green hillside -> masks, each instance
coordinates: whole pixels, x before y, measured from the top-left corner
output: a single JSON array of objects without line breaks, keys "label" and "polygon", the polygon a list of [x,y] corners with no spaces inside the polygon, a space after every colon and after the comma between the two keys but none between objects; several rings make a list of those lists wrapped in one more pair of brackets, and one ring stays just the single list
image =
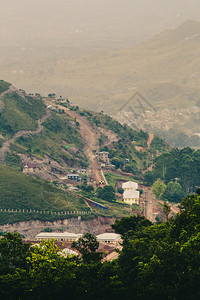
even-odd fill
[{"label": "green hillside", "polygon": [[115,133],[118,137],[118,141],[113,142],[109,147],[105,146],[107,144],[108,138],[106,135],[101,134],[101,138],[99,140],[99,146],[102,151],[108,151],[111,162],[117,170],[119,168],[123,171],[128,173],[132,173],[133,175],[142,176],[141,171],[145,169],[152,163],[154,158],[159,154],[169,150],[170,148],[169,144],[160,138],[155,136],[149,148],[148,147],[148,140],[149,136],[148,133],[141,130],[135,130],[130,127],[126,125],[122,125],[110,117],[102,113],[98,113],[90,112],[85,110],[85,111],[79,113],[85,115],[94,127],[95,127],[99,130],[104,127],[105,132],[109,130]]},{"label": "green hillside", "polygon": [[33,130],[37,128],[37,120],[41,118],[45,113],[45,105],[41,100],[37,100],[32,97],[25,96],[26,98],[21,97],[17,92],[11,92],[0,98],[4,105],[4,108],[1,114],[0,119],[0,132],[3,136],[8,137],[21,130]]},{"label": "green hillside", "polygon": [[[16,138],[10,145],[10,153],[15,156],[21,153],[27,155],[27,156],[34,155],[43,160],[44,155],[48,156],[52,159],[60,163],[62,161],[72,167],[75,163],[83,167],[87,167],[87,160],[82,150],[82,142],[81,137],[78,131],[78,126],[72,118],[62,112],[58,113],[48,111],[48,116],[46,110],[46,105],[41,98],[30,96],[24,92],[13,88],[14,91],[10,91],[2,96],[0,98],[0,147],[2,146],[3,142],[8,141],[13,138],[13,136],[23,130],[29,131],[28,134],[24,134]],[[63,148],[66,144],[76,148],[77,158],[75,158]],[[0,80],[0,90],[5,90],[11,85]],[[41,118],[46,118],[42,123],[38,123]]]},{"label": "green hillside", "polygon": [[[53,112],[52,111],[51,117],[46,120],[43,130],[37,135],[32,135],[29,137],[21,137],[17,139],[12,147],[12,151],[18,151],[25,154],[30,155],[35,155],[41,157],[47,155],[58,162],[60,162],[62,158],[68,165],[72,166],[76,163],[78,163],[83,167],[87,167],[87,159],[84,154],[82,150],[82,142],[81,137],[78,131],[78,127],[73,120],[65,115],[59,115]],[[71,154],[64,149],[64,144],[71,145],[75,145],[77,148],[77,157],[74,158]]]},{"label": "green hillside", "polygon": [[[0,164],[0,209],[15,209],[36,210],[45,211],[45,210],[54,212],[65,211],[87,211],[88,208],[82,199],[79,198],[68,192],[60,190],[53,185],[49,183],[23,174],[19,172],[15,171],[8,167]],[[32,219],[47,220],[52,221],[58,219],[62,219],[62,216],[40,214],[28,213],[6,213],[0,212],[0,224],[16,222],[28,220]]]}]

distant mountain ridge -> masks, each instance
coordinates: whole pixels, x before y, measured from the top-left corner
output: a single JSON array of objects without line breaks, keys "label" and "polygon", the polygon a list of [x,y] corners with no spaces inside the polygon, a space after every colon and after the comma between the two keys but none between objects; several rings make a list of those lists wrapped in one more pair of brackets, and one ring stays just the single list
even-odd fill
[{"label": "distant mountain ridge", "polygon": [[[200,23],[196,21],[188,21],[176,28],[167,30],[157,35],[152,39],[135,47],[118,50],[77,58],[64,57],[61,59],[52,58],[51,62],[45,60],[37,61],[33,64],[26,59],[26,65],[30,67],[25,72],[15,73],[13,80],[19,81],[23,82],[23,86],[27,89],[35,91],[39,88],[39,92],[43,94],[47,94],[51,92],[67,96],[72,102],[86,108],[100,111],[115,112],[137,91],[141,92],[151,103],[159,108],[178,108],[190,107],[196,104],[199,100],[200,88],[199,86],[200,74],[199,70],[200,60],[199,54],[200,50]],[[16,80],[16,74],[19,75]]]}]

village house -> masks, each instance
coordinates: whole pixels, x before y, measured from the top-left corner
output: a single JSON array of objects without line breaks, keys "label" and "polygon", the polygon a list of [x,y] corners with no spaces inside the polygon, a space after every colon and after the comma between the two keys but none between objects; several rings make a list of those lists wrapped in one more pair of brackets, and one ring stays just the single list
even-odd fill
[{"label": "village house", "polygon": [[77,174],[67,174],[67,179],[70,180],[77,181],[77,182],[81,181],[81,179],[79,175]]},{"label": "village house", "polygon": [[109,163],[109,152],[103,151],[101,152],[97,152],[96,154],[98,158],[99,161],[102,161],[106,163]]},{"label": "village house", "polygon": [[79,172],[77,173],[84,174],[82,175],[87,174],[87,170],[85,169],[81,169],[77,171]]},{"label": "village house", "polygon": [[122,184],[123,191],[124,189],[123,198],[124,202],[130,205],[134,204],[139,205],[139,202],[140,194],[138,190],[137,191],[138,187],[138,183],[137,183],[130,181],[128,182]]},{"label": "village house", "polygon": [[27,162],[23,162],[22,165],[22,172],[26,174],[27,173],[33,173],[39,171],[39,166],[36,164],[31,163]]}]

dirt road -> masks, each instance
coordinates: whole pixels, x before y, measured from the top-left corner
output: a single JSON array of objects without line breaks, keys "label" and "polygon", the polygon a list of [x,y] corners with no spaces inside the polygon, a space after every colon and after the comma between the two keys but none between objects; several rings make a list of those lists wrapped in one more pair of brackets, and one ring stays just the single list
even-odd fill
[{"label": "dirt road", "polygon": [[154,138],[154,134],[149,133],[149,136],[147,142],[147,146],[149,150],[151,145],[151,144]]},{"label": "dirt road", "polygon": [[[160,200],[156,200],[154,195],[152,193],[151,189],[146,187],[142,187],[144,192],[143,196],[142,203],[141,203],[144,209],[144,216],[152,222],[155,222],[155,219],[159,211],[159,205],[162,204],[163,206],[164,202],[165,201]],[[169,204],[171,209],[171,213],[170,216],[172,216],[172,212],[174,214],[176,214],[180,212],[180,210],[176,204]]]},{"label": "dirt road", "polygon": [[10,152],[10,144],[14,142],[17,138],[24,136],[28,136],[32,134],[32,135],[40,133],[43,129],[42,123],[44,123],[49,116],[50,118],[51,113],[47,108],[46,110],[46,114],[41,117],[37,122],[38,123],[38,127],[34,130],[22,130],[14,134],[14,136],[8,140],[3,143],[1,148],[0,149],[0,163],[4,163],[5,162],[5,158],[7,153]]},{"label": "dirt road", "polygon": [[57,107],[59,109],[64,109],[64,111],[78,122],[79,122],[80,126],[80,133],[84,142],[84,152],[89,161],[90,165],[90,169],[91,177],[98,185],[98,182],[103,180],[104,182],[104,176],[102,176],[101,170],[95,154],[94,151],[98,151],[99,147],[98,138],[99,138],[97,134],[92,127],[86,117],[80,115],[74,111],[72,111],[60,105],[57,105],[54,103],[45,99],[46,103],[47,103]]}]

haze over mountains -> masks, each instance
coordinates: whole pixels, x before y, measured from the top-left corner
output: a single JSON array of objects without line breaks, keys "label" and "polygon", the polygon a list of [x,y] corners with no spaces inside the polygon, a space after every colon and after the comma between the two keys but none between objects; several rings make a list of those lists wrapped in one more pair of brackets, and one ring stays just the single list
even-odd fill
[{"label": "haze over mountains", "polygon": [[60,57],[55,57],[50,60],[49,56],[32,58],[25,55],[23,60],[19,59],[5,61],[2,59],[1,65],[4,66],[0,71],[0,76],[29,91],[37,91],[43,94],[51,92],[55,92],[68,97],[75,103],[84,107],[97,110],[104,110],[112,113],[118,110],[123,103],[132,96],[135,91],[140,91],[154,105],[158,108],[187,108],[196,105],[199,100],[199,82],[200,78],[199,67],[200,63],[199,59],[200,41],[200,23],[195,21],[186,21],[175,29],[169,29],[157,35],[152,39],[137,46],[129,48],[74,58],[66,56]]},{"label": "haze over mountains", "polygon": [[[181,106],[188,107],[197,103],[199,98],[199,35],[200,31],[199,16],[200,3],[195,0],[189,2],[181,0],[177,1],[155,0],[150,2],[146,0],[139,1],[117,0],[102,1],[98,0],[74,1],[38,1],[10,0],[3,4],[0,14],[0,37],[1,41],[0,54],[0,77],[29,92],[38,92],[44,95],[53,92],[67,97],[74,103],[90,109],[101,110],[114,113],[137,89],[143,93],[151,103],[159,108],[168,107],[176,108]],[[198,21],[185,21],[191,19]]]},{"label": "haze over mountains", "polygon": [[65,46],[75,48],[94,47],[106,48],[109,46],[126,46],[135,44],[151,37],[155,34],[171,26],[175,26],[188,19],[199,19],[199,13],[200,6],[199,1],[193,0],[189,2],[184,0],[173,1],[159,0],[153,0],[150,2],[147,0],[136,1],[122,0],[87,0],[83,1],[79,0],[70,1],[60,0],[56,1],[48,0],[38,1],[40,0],[17,0],[9,0],[1,4],[0,20],[1,28],[0,34],[2,46],[24,45],[27,43],[32,46]]}]

